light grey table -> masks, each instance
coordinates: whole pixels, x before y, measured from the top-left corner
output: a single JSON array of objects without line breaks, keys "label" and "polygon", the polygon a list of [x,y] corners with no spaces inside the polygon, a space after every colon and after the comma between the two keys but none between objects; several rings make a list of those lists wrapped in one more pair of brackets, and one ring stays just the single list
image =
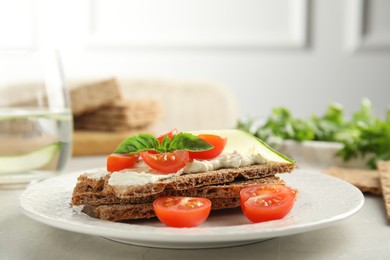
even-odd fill
[{"label": "light grey table", "polygon": [[[158,249],[134,246],[110,241],[105,238],[66,231],[42,224],[27,217],[21,213],[18,207],[18,198],[22,191],[17,189],[2,190],[0,192],[0,260],[9,259],[13,260],[24,259],[91,259],[95,260],[106,259],[209,259],[217,260],[222,259],[297,259],[301,260],[306,259],[390,259],[390,226],[385,216],[382,197],[366,196],[364,206],[357,214],[334,225],[326,228],[290,236],[281,237],[249,245],[218,249],[184,250]],[[105,164],[105,157],[78,157],[71,160],[65,172],[77,171],[89,168],[100,167]]]}]

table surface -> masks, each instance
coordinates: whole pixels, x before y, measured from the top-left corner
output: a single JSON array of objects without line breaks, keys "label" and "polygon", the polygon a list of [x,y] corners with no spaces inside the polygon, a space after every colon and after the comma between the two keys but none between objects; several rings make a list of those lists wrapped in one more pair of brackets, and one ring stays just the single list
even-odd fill
[{"label": "table surface", "polygon": [[[360,211],[351,217],[326,228],[294,235],[280,237],[265,241],[242,246],[214,249],[182,250],[148,248],[114,242],[101,237],[76,233],[55,228],[33,220],[22,214],[18,207],[18,199],[23,189],[0,189],[0,196],[1,211],[0,216],[0,259],[91,259],[95,260],[102,259],[237,259],[356,259],[390,259],[390,228],[389,223],[385,216],[383,201],[381,197],[366,195],[364,205]],[[80,157],[72,158],[64,173],[99,167],[105,164],[105,157]]]}]

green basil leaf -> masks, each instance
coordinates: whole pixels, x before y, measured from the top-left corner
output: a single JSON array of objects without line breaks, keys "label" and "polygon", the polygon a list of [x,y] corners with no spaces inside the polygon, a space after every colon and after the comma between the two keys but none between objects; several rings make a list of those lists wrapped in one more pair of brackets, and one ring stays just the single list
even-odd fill
[{"label": "green basil leaf", "polygon": [[114,151],[114,153],[127,154],[133,154],[149,150],[158,150],[160,145],[157,138],[150,134],[139,134],[130,137],[126,139],[121,143],[119,145]]},{"label": "green basil leaf", "polygon": [[171,141],[169,137],[166,134],[163,138],[163,139],[159,147],[159,150],[163,152],[165,152],[169,150],[169,146]]},{"label": "green basil leaf", "polygon": [[180,133],[173,136],[172,140],[165,136],[160,144],[157,138],[150,134],[140,134],[132,136],[123,141],[114,151],[114,153],[127,154],[134,154],[150,150],[154,150],[162,153],[165,152],[171,152],[177,150],[200,151],[207,151],[215,147],[201,139],[196,136],[189,133]]},{"label": "green basil leaf", "polygon": [[203,151],[210,150],[214,148],[214,146],[208,143],[194,135],[187,133],[182,132],[178,134],[173,136],[172,139],[169,144],[169,148],[168,151],[180,150],[197,151]]}]

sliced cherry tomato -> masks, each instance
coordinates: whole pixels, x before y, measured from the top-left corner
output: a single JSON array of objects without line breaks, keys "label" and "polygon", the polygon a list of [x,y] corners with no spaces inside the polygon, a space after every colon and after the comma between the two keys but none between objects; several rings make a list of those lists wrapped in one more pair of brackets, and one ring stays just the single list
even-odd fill
[{"label": "sliced cherry tomato", "polygon": [[139,154],[134,155],[122,154],[112,154],[108,156],[107,161],[107,171],[111,172],[118,171],[128,168],[133,168],[137,162],[139,158]]},{"label": "sliced cherry tomato", "polygon": [[245,216],[254,223],[272,220],[280,219],[287,215],[290,211],[294,204],[296,196],[296,191],[287,186],[279,184],[261,184],[247,187],[241,190],[240,194],[240,198],[241,208]]},{"label": "sliced cherry tomato", "polygon": [[154,210],[159,220],[166,225],[172,227],[194,227],[199,225],[205,221],[209,215],[211,208],[211,201],[205,198],[195,197],[181,197],[167,196],[165,197],[161,197],[155,200],[153,204]]},{"label": "sliced cherry tomato", "polygon": [[157,138],[160,143],[161,143],[164,137],[166,136],[170,139],[172,139],[173,136],[179,133],[179,131],[175,128],[174,128],[168,132],[165,133],[158,136]]},{"label": "sliced cherry tomato", "polygon": [[171,173],[176,172],[185,166],[189,162],[189,158],[188,151],[182,150],[176,150],[176,151],[164,153],[151,153],[146,151],[141,153],[141,157],[147,165],[156,171],[162,173]]},{"label": "sliced cherry tomato", "polygon": [[226,144],[228,138],[224,138],[217,135],[207,134],[201,134],[197,136],[201,139],[214,146],[214,148],[210,150],[199,152],[189,152],[191,160],[192,159],[202,159],[206,160],[214,158],[221,154]]}]

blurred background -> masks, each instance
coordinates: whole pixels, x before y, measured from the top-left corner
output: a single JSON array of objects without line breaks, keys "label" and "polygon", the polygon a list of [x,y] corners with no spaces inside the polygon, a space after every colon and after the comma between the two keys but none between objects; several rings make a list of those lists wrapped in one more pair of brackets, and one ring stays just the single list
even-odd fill
[{"label": "blurred background", "polygon": [[[390,100],[390,1],[386,0],[186,0],[110,0],[77,0],[60,1],[38,0],[0,1],[0,49],[31,48],[59,48],[63,61],[67,81],[77,81],[81,79],[98,80],[116,77],[120,83],[129,79],[164,80],[179,85],[190,80],[192,91],[183,93],[198,99],[190,101],[192,108],[180,109],[180,105],[165,107],[164,118],[174,114],[187,113],[186,117],[196,117],[195,113],[205,104],[210,114],[214,110],[204,102],[217,103],[213,106],[218,108],[218,101],[227,109],[230,116],[223,124],[197,124],[201,127],[233,127],[238,118],[267,116],[274,106],[287,106],[295,115],[304,117],[314,113],[323,113],[330,102],[338,102],[343,104],[347,113],[356,110],[365,96],[371,100],[376,113],[383,116]],[[223,88],[224,101],[206,100],[208,91],[206,81]],[[176,93],[165,90],[162,97],[174,102],[171,96]],[[177,124],[169,127],[189,128],[194,126]],[[154,97],[153,88],[144,95]],[[128,96],[132,97],[132,91],[127,91]],[[198,90],[196,82],[202,82]],[[167,130],[167,125],[159,127]],[[21,78],[24,72],[19,71]]]}]

